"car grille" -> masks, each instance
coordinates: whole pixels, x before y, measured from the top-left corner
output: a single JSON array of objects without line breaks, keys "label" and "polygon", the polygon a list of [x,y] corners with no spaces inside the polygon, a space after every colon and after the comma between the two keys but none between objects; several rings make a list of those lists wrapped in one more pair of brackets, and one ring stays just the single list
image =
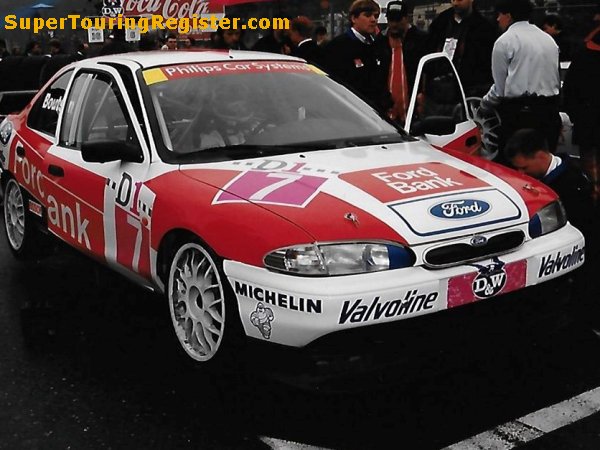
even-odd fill
[{"label": "car grille", "polygon": [[456,243],[435,248],[425,253],[424,258],[425,265],[431,268],[441,268],[502,254],[513,250],[519,247],[523,244],[525,237],[524,233],[519,230],[497,235],[489,238],[486,243],[480,246],[474,246],[468,243]]}]

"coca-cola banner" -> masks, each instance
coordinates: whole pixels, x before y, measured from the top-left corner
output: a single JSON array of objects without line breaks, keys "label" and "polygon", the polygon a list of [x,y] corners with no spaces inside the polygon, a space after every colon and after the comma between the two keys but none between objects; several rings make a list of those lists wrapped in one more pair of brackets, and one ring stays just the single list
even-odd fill
[{"label": "coca-cola banner", "polygon": [[218,0],[214,1],[208,0],[123,0],[123,5],[126,16],[135,16],[160,15],[166,18],[192,18],[196,14],[198,18],[208,14],[224,14],[224,9],[223,2]]}]

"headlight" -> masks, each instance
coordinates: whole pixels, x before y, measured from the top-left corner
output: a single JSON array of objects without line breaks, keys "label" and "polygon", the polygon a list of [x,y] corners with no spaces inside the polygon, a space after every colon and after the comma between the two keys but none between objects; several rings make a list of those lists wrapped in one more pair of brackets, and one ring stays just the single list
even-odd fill
[{"label": "headlight", "polygon": [[564,208],[560,200],[556,200],[540,210],[530,219],[529,226],[529,233],[532,239],[552,232],[561,228],[567,223],[567,216]]},{"label": "headlight", "polygon": [[415,261],[414,254],[408,249],[399,245],[378,243],[332,243],[328,244],[308,244],[279,249],[272,252],[265,256],[264,263],[267,268],[303,276],[323,276],[357,274],[412,266]]},{"label": "headlight", "polygon": [[5,119],[3,122],[0,118],[0,142],[1,144],[7,146],[9,141],[13,130],[12,123]]}]

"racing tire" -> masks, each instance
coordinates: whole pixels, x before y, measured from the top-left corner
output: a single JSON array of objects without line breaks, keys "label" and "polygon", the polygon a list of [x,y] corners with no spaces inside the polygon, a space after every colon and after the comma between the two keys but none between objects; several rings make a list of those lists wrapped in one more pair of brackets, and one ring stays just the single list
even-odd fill
[{"label": "racing tire", "polygon": [[236,351],[243,345],[243,334],[233,293],[222,269],[222,260],[196,239],[180,245],[174,253],[169,268],[166,292],[172,325],[179,344],[187,356],[186,361],[198,368],[236,369],[239,363],[238,356],[244,353]]},{"label": "racing tire", "polygon": [[17,260],[30,260],[42,256],[42,237],[40,232],[27,210],[26,206],[27,196],[15,179],[11,178],[6,184],[4,191],[3,213],[5,234],[11,251]]}]

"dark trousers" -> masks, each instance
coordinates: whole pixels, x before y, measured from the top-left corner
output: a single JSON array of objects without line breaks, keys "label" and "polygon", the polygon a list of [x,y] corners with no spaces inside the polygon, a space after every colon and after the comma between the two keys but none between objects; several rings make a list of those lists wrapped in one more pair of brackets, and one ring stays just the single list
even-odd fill
[{"label": "dark trousers", "polygon": [[548,143],[548,147],[551,152],[555,154],[562,125],[559,110],[559,97],[524,96],[516,98],[504,99],[500,105],[498,110],[502,123],[502,127],[500,135],[500,149],[502,150],[508,140],[517,130],[527,128],[535,129],[545,136]]}]

